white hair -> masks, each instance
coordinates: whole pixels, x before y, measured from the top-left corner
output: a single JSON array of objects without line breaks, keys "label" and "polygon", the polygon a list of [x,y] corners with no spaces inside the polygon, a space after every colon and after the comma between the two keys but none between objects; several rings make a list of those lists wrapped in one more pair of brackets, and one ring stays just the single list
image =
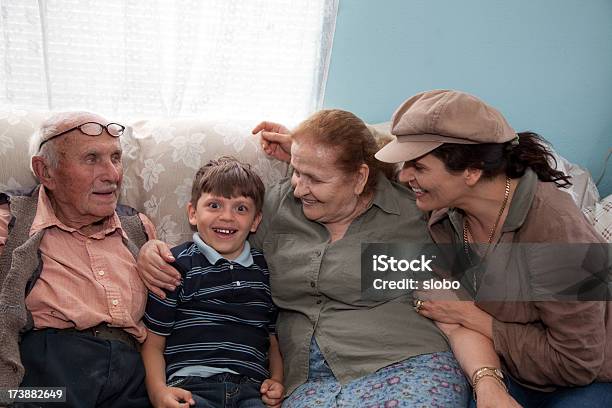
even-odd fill
[{"label": "white hair", "polygon": [[57,168],[60,158],[55,145],[56,140],[51,140],[40,147],[41,143],[45,142],[55,135],[88,121],[95,121],[103,123],[108,123],[104,118],[99,115],[85,111],[69,111],[54,114],[43,122],[38,130],[30,136],[29,144],[30,169],[36,177],[32,164],[32,157],[40,157],[44,158],[47,165],[52,168]]},{"label": "white hair", "polygon": [[36,176],[35,172],[32,165],[32,159],[35,157],[42,157],[50,168],[56,169],[59,164],[59,155],[56,150],[55,145],[55,140],[52,140],[39,148],[41,141],[43,140],[41,135],[42,133],[40,129],[39,129],[30,136],[29,143],[30,171]]}]

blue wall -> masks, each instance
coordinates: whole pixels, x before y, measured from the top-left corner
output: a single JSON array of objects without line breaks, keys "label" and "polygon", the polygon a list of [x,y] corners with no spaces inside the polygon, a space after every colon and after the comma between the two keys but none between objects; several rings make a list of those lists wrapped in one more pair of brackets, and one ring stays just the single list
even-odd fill
[{"label": "blue wall", "polygon": [[[533,130],[547,138],[563,156],[588,168],[596,179],[600,175],[605,155],[612,146],[612,0],[340,0],[333,49],[324,105],[350,110],[369,122],[387,121],[396,107],[409,96],[423,90],[438,88],[453,88],[473,93],[502,111],[516,130]],[[603,196],[612,193],[612,158],[605,177],[599,188]]]}]

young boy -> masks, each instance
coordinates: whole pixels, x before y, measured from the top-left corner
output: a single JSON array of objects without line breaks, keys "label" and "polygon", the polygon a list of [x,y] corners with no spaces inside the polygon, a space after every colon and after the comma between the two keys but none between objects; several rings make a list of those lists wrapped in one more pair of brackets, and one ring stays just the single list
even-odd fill
[{"label": "young boy", "polygon": [[173,265],[182,275],[181,284],[163,300],[150,293],[144,320],[149,334],[142,348],[148,394],[155,407],[187,407],[194,404],[199,407],[265,407],[279,407],[284,389],[282,385],[283,377],[282,361],[275,333],[276,310],[271,299],[267,266],[262,253],[250,247],[247,238],[250,232],[255,232],[261,220],[264,189],[262,181],[249,167],[232,158],[226,157],[209,162],[199,169],[194,179],[191,200],[187,207],[190,224],[197,229],[192,242],[187,242],[171,249],[175,260]]}]

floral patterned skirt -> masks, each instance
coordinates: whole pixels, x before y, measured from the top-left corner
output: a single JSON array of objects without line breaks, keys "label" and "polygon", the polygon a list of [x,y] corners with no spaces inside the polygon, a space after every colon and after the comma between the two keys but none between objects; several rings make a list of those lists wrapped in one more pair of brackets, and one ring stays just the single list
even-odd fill
[{"label": "floral patterned skirt", "polygon": [[416,356],[383,368],[371,374],[342,385],[335,378],[313,337],[310,348],[309,373],[307,382],[298,387],[283,403],[283,408],[343,408],[438,407],[450,408],[457,407],[467,407],[469,392],[469,387],[459,365],[451,352],[440,352]]}]

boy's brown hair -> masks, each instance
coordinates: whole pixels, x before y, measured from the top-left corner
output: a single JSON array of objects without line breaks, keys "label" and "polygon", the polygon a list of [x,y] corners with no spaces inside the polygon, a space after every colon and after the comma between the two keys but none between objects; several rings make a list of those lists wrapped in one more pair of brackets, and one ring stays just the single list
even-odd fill
[{"label": "boy's brown hair", "polygon": [[255,203],[256,213],[261,212],[263,205],[263,201],[265,190],[264,184],[259,176],[254,172],[249,164],[242,163],[233,157],[228,156],[224,156],[215,160],[211,160],[200,168],[196,174],[192,185],[191,204],[196,207],[198,200],[203,193],[207,193],[228,198],[243,196],[252,198]]}]

